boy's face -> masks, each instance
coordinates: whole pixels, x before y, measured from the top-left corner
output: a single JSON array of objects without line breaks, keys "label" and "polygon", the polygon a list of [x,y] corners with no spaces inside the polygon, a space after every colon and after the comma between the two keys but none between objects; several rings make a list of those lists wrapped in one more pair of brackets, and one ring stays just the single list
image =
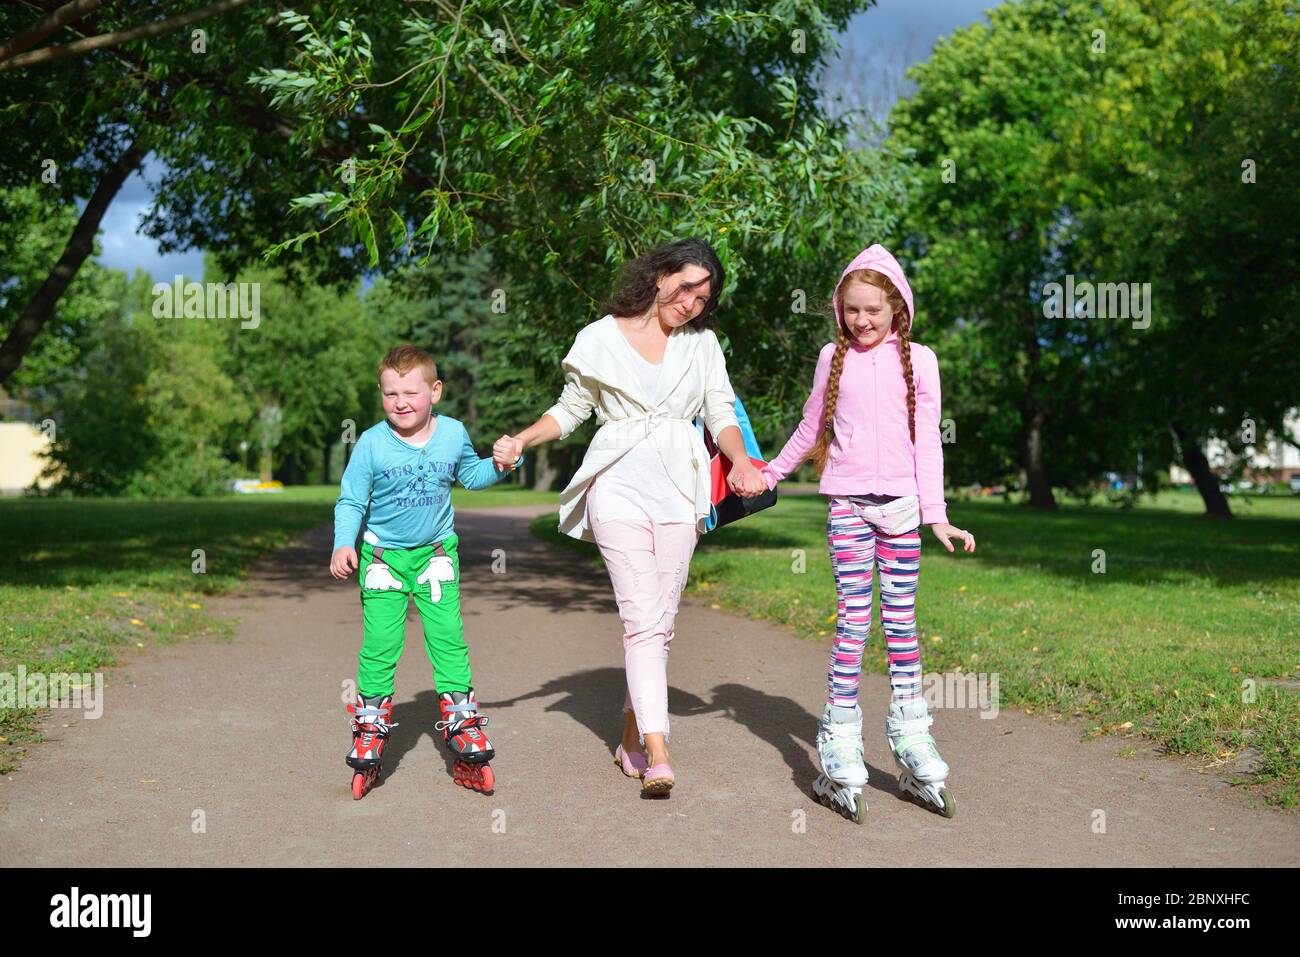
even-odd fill
[{"label": "boy's face", "polygon": [[379,386],[385,413],[390,424],[398,429],[420,428],[429,418],[431,406],[441,398],[442,382],[436,379],[431,385],[425,381],[423,370],[418,365],[402,376],[392,369],[384,369],[380,376]]}]

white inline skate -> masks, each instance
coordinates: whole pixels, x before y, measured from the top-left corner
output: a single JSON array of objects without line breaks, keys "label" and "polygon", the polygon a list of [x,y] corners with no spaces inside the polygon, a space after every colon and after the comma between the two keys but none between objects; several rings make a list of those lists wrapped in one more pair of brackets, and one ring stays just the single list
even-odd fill
[{"label": "white inline skate", "polygon": [[862,793],[868,779],[868,772],[863,759],[864,751],[862,735],[863,719],[860,707],[855,704],[853,708],[836,707],[828,704],[821,719],[816,741],[823,773],[818,776],[813,785],[813,793],[819,802],[858,824],[863,823],[867,805]]},{"label": "white inline skate", "polygon": [[904,793],[916,802],[938,812],[947,819],[955,815],[955,800],[950,790],[945,786],[949,768],[939,755],[933,738],[927,731],[933,722],[924,699],[919,697],[902,703],[891,703],[886,720],[886,735],[891,750],[900,769],[899,784]]}]

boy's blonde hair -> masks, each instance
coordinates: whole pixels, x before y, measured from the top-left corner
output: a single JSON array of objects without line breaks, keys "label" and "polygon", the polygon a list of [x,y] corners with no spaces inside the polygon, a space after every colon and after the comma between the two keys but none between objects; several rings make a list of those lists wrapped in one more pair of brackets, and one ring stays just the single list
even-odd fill
[{"label": "boy's blonde hair", "polygon": [[413,345],[403,345],[394,348],[380,361],[377,372],[377,378],[382,376],[384,370],[391,369],[401,376],[405,375],[418,365],[422,370],[426,383],[432,385],[437,379],[437,372],[435,362],[427,352]]}]

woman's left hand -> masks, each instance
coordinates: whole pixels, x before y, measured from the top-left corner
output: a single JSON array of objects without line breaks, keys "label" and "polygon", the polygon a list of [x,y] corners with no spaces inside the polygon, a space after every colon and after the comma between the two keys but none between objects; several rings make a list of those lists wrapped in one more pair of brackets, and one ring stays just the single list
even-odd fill
[{"label": "woman's left hand", "polygon": [[949,539],[957,538],[964,541],[964,552],[974,552],[976,547],[975,539],[973,534],[947,523],[935,523],[930,526],[935,535],[949,552],[955,551]]},{"label": "woman's left hand", "polygon": [[755,497],[768,490],[767,483],[759,470],[747,459],[734,462],[728,476],[728,486],[735,493],[747,498]]}]

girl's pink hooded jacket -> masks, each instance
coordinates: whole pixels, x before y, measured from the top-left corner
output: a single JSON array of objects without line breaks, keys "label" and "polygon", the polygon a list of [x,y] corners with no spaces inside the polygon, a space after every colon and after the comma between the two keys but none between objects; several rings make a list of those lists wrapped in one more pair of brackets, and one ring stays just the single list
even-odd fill
[{"label": "girl's pink hooded jacket", "polygon": [[[935,353],[925,345],[910,343],[915,391],[915,446],[908,429],[907,392],[896,331],[870,350],[851,340],[845,356],[833,421],[834,435],[818,492],[830,496],[882,494],[919,496],[922,524],[947,523],[940,421],[941,400],[939,372]],[[761,471],[772,489],[811,454],[823,425],[826,394],[835,342],[823,346],[815,370],[813,388],[804,406],[802,420],[778,456]],[[903,297],[915,328],[912,291],[896,258],[878,243],[860,252],[843,271],[835,293],[851,271],[871,268],[889,277]],[[837,294],[835,309],[837,321],[844,327]]]}]

